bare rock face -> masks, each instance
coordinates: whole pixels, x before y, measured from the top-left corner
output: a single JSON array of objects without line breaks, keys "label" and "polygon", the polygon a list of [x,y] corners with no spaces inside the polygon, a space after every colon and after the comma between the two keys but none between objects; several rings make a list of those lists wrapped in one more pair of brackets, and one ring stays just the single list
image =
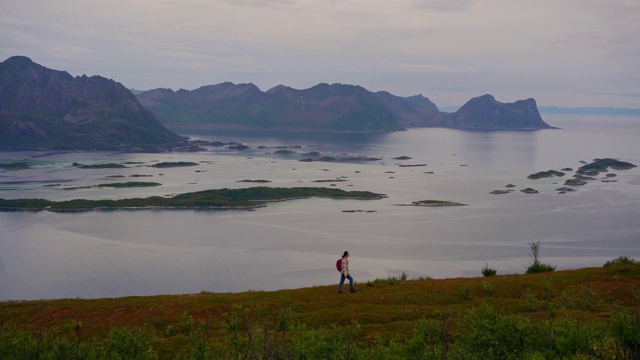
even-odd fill
[{"label": "bare rock face", "polygon": [[84,76],[74,77],[66,72],[49,69],[35,63],[26,57],[14,56],[0,63],[0,148],[36,148],[90,150],[150,150],[158,149],[181,140],[181,137],[173,133],[160,124],[152,113],[143,107],[134,95],[120,83],[98,76]]}]

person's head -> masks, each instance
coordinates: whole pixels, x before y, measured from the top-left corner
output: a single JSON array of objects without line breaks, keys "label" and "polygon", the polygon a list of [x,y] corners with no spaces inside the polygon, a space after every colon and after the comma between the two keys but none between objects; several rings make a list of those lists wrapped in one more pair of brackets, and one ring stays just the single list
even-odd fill
[{"label": "person's head", "polygon": [[341,256],[344,258],[349,256],[349,252],[348,251],[344,251],[343,255]]}]

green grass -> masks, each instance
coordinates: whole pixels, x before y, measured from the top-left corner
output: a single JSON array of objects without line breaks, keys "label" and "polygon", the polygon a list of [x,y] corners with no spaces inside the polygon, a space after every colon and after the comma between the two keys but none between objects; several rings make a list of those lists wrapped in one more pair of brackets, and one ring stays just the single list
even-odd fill
[{"label": "green grass", "polygon": [[[373,281],[373,286],[359,286],[357,293],[336,294],[336,285],[264,292],[222,293],[201,292],[197,294],[95,299],[74,299],[0,302],[0,336],[3,329],[18,329],[36,337],[40,334],[74,336],[74,327],[81,323],[82,339],[106,339],[114,329],[140,329],[149,335],[154,349],[163,358],[171,358],[194,346],[193,334],[204,336],[210,347],[230,345],[230,325],[244,326],[255,320],[257,334],[262,323],[275,327],[283,312],[295,316],[298,330],[306,329],[305,337],[320,331],[331,333],[356,332],[361,350],[382,340],[388,348],[394,338],[408,350],[418,331],[434,331],[430,326],[437,323],[439,331],[446,325],[452,341],[463,349],[489,350],[474,333],[486,325],[497,337],[532,328],[544,329],[555,324],[569,324],[585,331],[604,322],[611,323],[612,335],[616,330],[616,321],[633,324],[634,318],[618,320],[626,314],[637,314],[640,303],[640,264],[626,264],[529,275],[505,275],[486,277],[452,279],[388,280]],[[640,337],[632,331],[625,335],[634,341]],[[246,340],[246,328],[237,335]],[[524,339],[517,343],[528,343],[537,339]],[[493,354],[494,359],[505,354]],[[622,266],[625,272],[615,271]]]}]

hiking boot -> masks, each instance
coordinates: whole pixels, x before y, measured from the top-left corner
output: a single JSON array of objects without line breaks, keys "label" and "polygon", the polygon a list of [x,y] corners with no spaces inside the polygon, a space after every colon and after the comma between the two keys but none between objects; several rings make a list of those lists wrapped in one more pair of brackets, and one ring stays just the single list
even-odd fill
[{"label": "hiking boot", "polygon": [[353,288],[354,289],[351,289],[352,294],[353,292],[357,292],[357,289]]},{"label": "hiking boot", "polygon": [[338,291],[339,294],[343,293],[341,292],[343,291]]}]

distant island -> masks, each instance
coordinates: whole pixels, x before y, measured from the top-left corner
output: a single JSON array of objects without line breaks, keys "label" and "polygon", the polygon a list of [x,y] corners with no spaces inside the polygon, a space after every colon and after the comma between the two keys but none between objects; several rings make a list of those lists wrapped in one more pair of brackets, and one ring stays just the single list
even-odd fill
[{"label": "distant island", "polygon": [[161,162],[151,165],[151,167],[162,168],[179,167],[196,166],[200,165],[198,164],[199,163],[179,161],[181,162]]},{"label": "distant island", "polygon": [[399,131],[419,127],[445,127],[449,128],[494,130],[501,129],[524,130],[549,129],[553,128],[543,121],[539,113],[534,99],[521,100],[514,103],[501,103],[488,94],[470,100],[454,113],[441,112],[433,102],[421,95],[402,97],[385,92],[371,92],[360,86],[341,84],[319,84],[308,89],[300,90],[281,85],[264,92],[252,84],[221,83],[221,84],[204,86],[194,90],[155,89],[137,94],[138,99],[147,108],[167,127],[176,130],[205,129],[241,129],[279,131],[352,132],[384,132]]},{"label": "distant island", "polygon": [[72,166],[82,169],[114,169],[127,168],[127,166],[120,164],[114,163],[92,164],[82,164],[73,162]]},{"label": "distant island", "polygon": [[[122,182],[120,183],[105,183],[96,185],[64,187],[61,189],[66,190],[93,189],[96,188],[130,188],[147,187],[151,187],[160,186],[163,184],[152,182]],[[47,185],[50,186],[60,186],[60,184]]]},{"label": "distant island", "polygon": [[[572,178],[566,179],[563,187],[556,189],[561,194],[576,190],[566,187],[569,186],[574,187],[586,185],[590,181],[596,180],[595,176],[600,175],[600,173],[607,173],[605,179],[601,179],[602,182],[616,182],[610,178],[616,177],[616,174],[608,173],[609,169],[618,170],[627,170],[638,166],[631,163],[611,158],[598,158],[589,163],[582,161],[583,165],[576,170]],[[535,173],[527,176],[528,179],[535,180],[554,177],[563,177],[566,175],[564,172],[555,170],[548,170]],[[505,194],[511,192],[511,190],[493,190],[491,194]],[[525,193],[537,193],[537,190],[530,188],[520,190]],[[562,168],[563,171],[572,171],[572,168]]]},{"label": "distant island", "polygon": [[400,206],[413,206],[434,207],[458,206],[466,206],[468,205],[462,203],[449,201],[439,200],[421,200],[419,201],[414,201],[410,204],[400,204]]},{"label": "distant island", "polygon": [[164,197],[156,196],[145,198],[137,198],[117,200],[92,200],[78,199],[62,201],[53,201],[41,199],[0,199],[0,211],[39,211],[43,210],[65,212],[112,209],[144,209],[153,208],[178,209],[252,209],[264,206],[263,202],[280,201],[302,198],[317,197],[340,199],[350,199],[373,200],[384,198],[386,195],[363,191],[347,191],[336,189],[311,187],[289,188],[252,187],[254,188],[208,190],[182,194],[171,197]]},{"label": "distant island", "polygon": [[535,173],[528,176],[529,177],[526,178],[535,180],[538,179],[552,177],[562,177],[566,175],[565,173],[560,171],[554,170],[547,170],[549,171],[544,171]]},{"label": "distant island", "polygon": [[26,162],[14,162],[12,163],[0,163],[0,169],[9,170],[20,170],[27,169],[31,167],[31,165]]},{"label": "distant island", "polygon": [[590,163],[583,165],[575,172],[579,174],[590,175],[597,175],[601,172],[607,172],[609,167],[615,170],[627,170],[638,166],[628,162],[621,161],[616,159],[608,158],[603,159],[595,159]]}]

